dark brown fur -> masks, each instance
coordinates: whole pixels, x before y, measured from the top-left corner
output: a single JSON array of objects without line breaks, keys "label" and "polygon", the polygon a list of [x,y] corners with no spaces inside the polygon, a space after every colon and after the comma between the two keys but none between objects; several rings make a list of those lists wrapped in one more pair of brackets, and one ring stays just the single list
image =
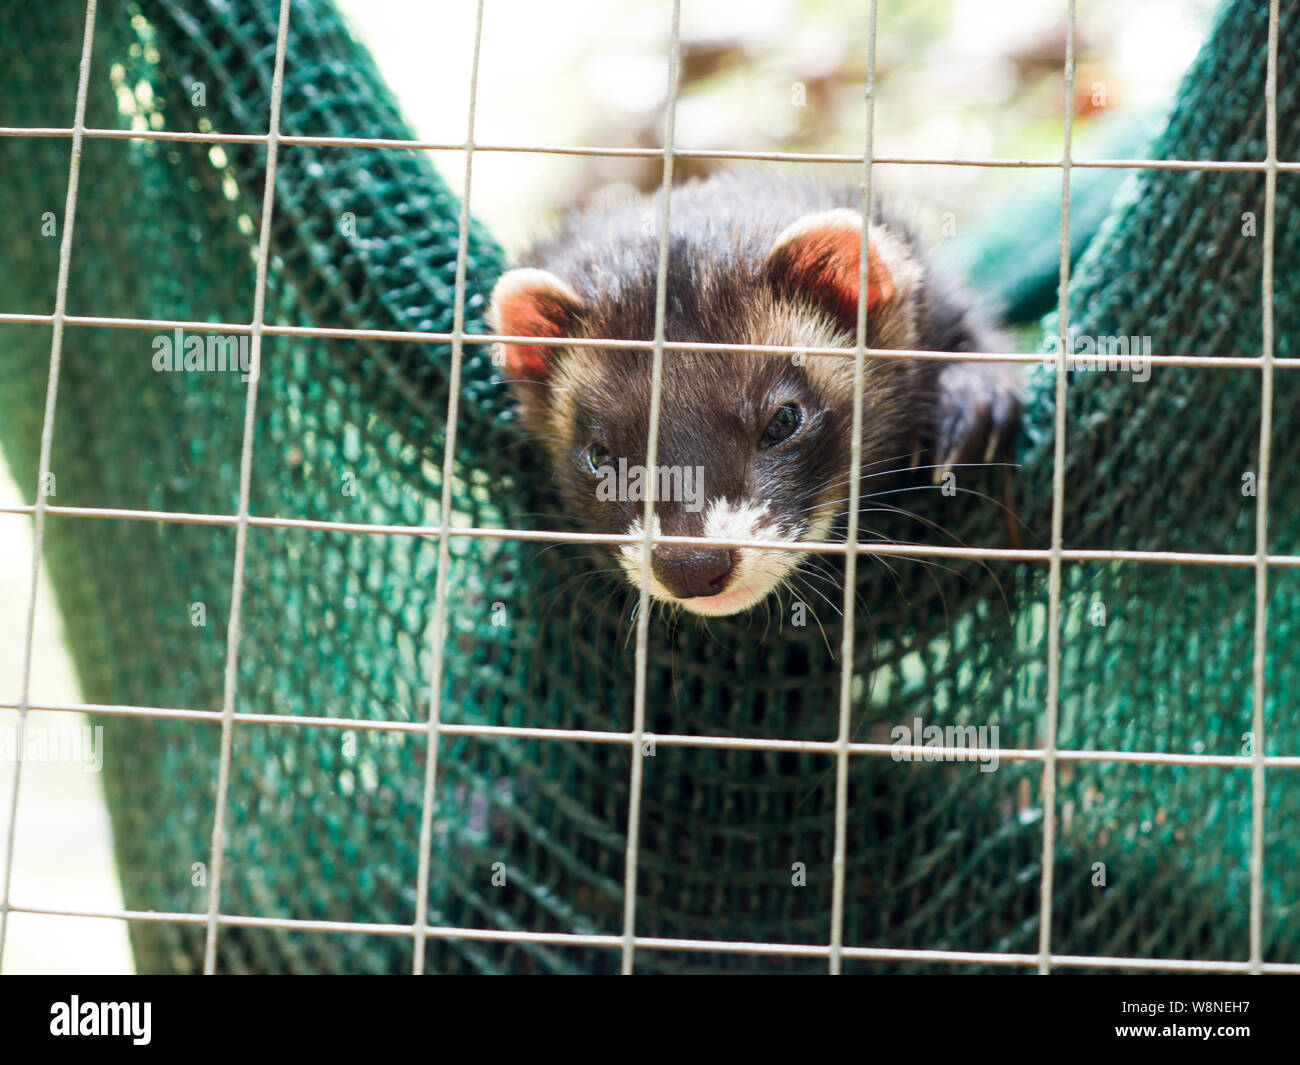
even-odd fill
[{"label": "dark brown fur", "polygon": [[[821,538],[842,514],[850,461],[854,368],[853,358],[712,352],[664,352],[658,465],[704,468],[707,498],[768,503],[768,519],[784,539]],[[806,276],[769,254],[782,231],[809,214],[859,206],[857,190],[765,175],[747,178],[722,176],[674,189],[670,215],[665,338],[672,342],[853,348],[856,342],[856,296],[848,307],[809,286]],[[523,423],[547,448],[565,504],[593,531],[624,532],[640,518],[644,504],[635,500],[598,501],[585,455],[593,441],[607,454],[644,465],[649,424],[653,354],[647,351],[570,347],[548,349],[549,377],[518,383]],[[862,459],[864,471],[924,462],[981,461],[990,443],[1010,438],[1017,413],[1016,377],[1004,366],[874,358],[866,366]],[[659,249],[659,200],[651,198],[572,216],[523,263],[546,270],[572,289],[580,308],[557,327],[561,336],[653,340]],[[1000,341],[962,298],[936,280],[907,229],[876,214],[872,233],[897,286],[892,299],[868,313],[868,347],[956,351],[995,351]],[[671,499],[655,509],[665,535],[704,535],[704,516]],[[789,441],[769,448],[760,444],[774,411],[793,402],[804,412],[801,428]]]}]

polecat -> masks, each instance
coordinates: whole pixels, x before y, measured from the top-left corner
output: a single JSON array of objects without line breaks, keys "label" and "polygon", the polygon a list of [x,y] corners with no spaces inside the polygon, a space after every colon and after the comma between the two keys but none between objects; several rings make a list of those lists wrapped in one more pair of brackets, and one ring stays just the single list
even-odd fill
[{"label": "polecat", "polygon": [[[848,510],[854,359],[781,354],[664,352],[655,534],[759,540],[825,540]],[[728,174],[674,188],[671,201],[665,333],[667,341],[851,349],[855,347],[862,217],[858,190],[769,174],[744,178]],[[516,389],[522,423],[547,451],[564,503],[590,532],[642,534],[653,354],[647,350],[505,344],[503,364]],[[574,214],[495,286],[489,322],[503,336],[653,340],[661,215],[656,197]],[[864,400],[863,477],[918,460],[939,467],[987,460],[1013,436],[1019,413],[1019,374],[1008,364],[867,358]],[[937,280],[907,229],[874,209],[869,227],[868,347],[941,351],[999,351],[999,339],[964,299]],[[657,544],[652,551],[651,596],[697,614],[715,616],[741,612],[764,600],[805,556],[789,551]],[[641,546],[619,545],[615,554],[632,585],[640,587]]]}]

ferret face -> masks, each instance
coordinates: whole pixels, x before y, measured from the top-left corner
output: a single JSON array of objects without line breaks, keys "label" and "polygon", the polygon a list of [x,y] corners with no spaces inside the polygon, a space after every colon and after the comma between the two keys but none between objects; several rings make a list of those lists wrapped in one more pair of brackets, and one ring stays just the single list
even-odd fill
[{"label": "ferret face", "polygon": [[[518,394],[523,424],[547,451],[564,504],[590,532],[642,535],[648,481],[656,478],[655,534],[755,541],[832,540],[848,506],[854,362],[844,357],[699,351],[663,353],[657,468],[646,469],[653,357],[649,351],[593,347],[504,345],[505,364]],[[670,246],[666,339],[699,343],[853,348],[857,313],[861,218],[849,210],[811,214],[776,235],[763,256],[702,255],[699,246]],[[506,273],[493,292],[492,328],[508,336],[651,340],[654,335],[655,276],[596,270],[568,281],[538,268]],[[805,555],[788,549],[661,544],[652,549],[650,596],[703,616],[720,616],[748,610],[781,586]],[[928,369],[906,360],[867,361],[862,469],[904,466],[916,445],[917,405]],[[910,297],[921,268],[890,234],[872,225],[868,303],[870,346],[911,347],[914,336]],[[614,554],[633,587],[641,587],[642,545],[616,545]]]}]

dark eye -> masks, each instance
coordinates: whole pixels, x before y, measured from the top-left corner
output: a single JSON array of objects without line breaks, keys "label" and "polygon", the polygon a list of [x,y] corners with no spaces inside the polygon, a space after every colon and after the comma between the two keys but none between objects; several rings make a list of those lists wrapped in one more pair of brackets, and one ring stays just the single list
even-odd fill
[{"label": "dark eye", "polygon": [[612,467],[616,465],[616,460],[609,447],[597,439],[588,443],[582,453],[582,460],[589,472],[594,474],[599,472],[602,467]]},{"label": "dark eye", "polygon": [[789,403],[783,405],[778,409],[764,432],[760,442],[760,448],[770,448],[788,439],[800,428],[803,418],[802,410],[797,404]]}]

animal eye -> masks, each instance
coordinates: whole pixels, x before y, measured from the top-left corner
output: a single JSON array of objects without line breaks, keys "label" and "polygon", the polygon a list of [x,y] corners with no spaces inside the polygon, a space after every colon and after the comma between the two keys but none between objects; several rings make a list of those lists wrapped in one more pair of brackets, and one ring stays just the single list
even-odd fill
[{"label": "animal eye", "polygon": [[608,446],[597,439],[587,444],[582,453],[582,460],[589,472],[596,474],[603,467],[616,465],[616,460]]},{"label": "animal eye", "polygon": [[797,404],[789,403],[783,405],[778,409],[764,432],[760,442],[760,448],[770,448],[782,442],[792,436],[800,428],[803,418],[801,409]]}]

